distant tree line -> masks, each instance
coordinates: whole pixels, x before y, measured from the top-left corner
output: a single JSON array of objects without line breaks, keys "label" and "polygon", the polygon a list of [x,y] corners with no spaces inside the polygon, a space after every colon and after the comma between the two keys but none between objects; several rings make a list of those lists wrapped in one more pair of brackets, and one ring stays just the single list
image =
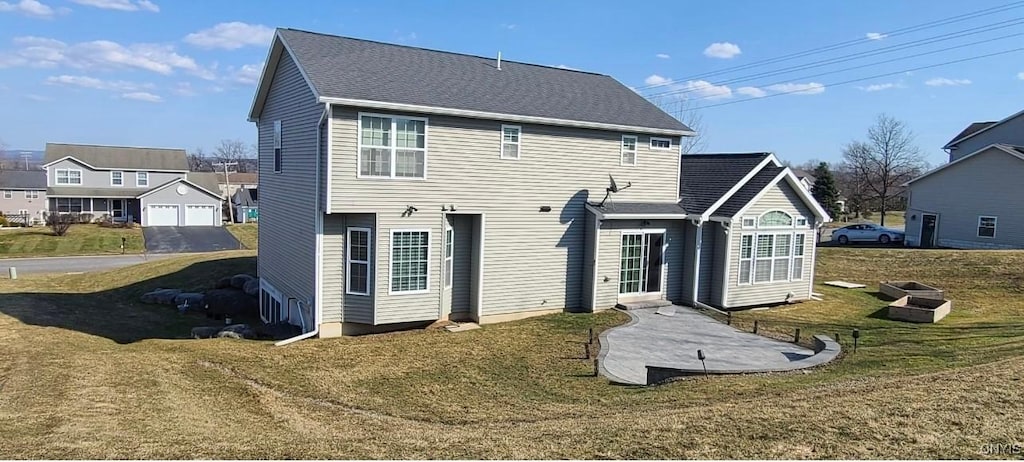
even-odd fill
[{"label": "distant tree line", "polygon": [[222,171],[213,165],[220,162],[237,162],[237,166],[233,167],[233,171],[244,173],[255,173],[258,169],[257,150],[256,146],[237,139],[233,140],[225,139],[209,154],[199,146],[188,153],[189,167],[191,171],[203,172]]}]

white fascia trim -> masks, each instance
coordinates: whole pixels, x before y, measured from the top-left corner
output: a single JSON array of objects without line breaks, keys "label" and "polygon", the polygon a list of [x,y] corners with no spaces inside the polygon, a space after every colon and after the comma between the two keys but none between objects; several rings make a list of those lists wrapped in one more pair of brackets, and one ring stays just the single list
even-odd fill
[{"label": "white fascia trim", "polygon": [[1008,146],[999,143],[989,145],[954,161],[942,165],[906,182],[902,186],[906,187],[915,182],[939,172],[945,169],[958,164],[966,160],[979,154],[994,148],[1002,151],[1021,160],[1024,160],[1024,156]]},{"label": "white fascia trim", "polygon": [[741,217],[769,191],[782,180],[785,179],[808,207],[810,207],[821,222],[830,222],[831,218],[815,199],[803,188],[799,186],[799,181],[789,168],[787,167],[774,178],[753,198],[739,211],[731,217],[734,220]]},{"label": "white fascia trim", "polygon": [[952,141],[943,146],[942,149],[949,149],[964,141],[987,131],[1024,114],[1024,109],[1007,117],[969,135]]},{"label": "white fascia trim", "polygon": [[707,208],[701,216],[701,221],[708,221],[713,212],[715,211],[725,203],[748,182],[767,165],[771,163],[777,166],[781,165],[777,160],[773,154],[770,154],[750,171],[721,197],[717,201]]},{"label": "white fascia trim", "polygon": [[[294,55],[290,47],[280,35],[280,31],[276,29],[265,63],[251,107],[248,119],[249,122],[257,122],[260,117],[255,115],[258,103],[262,112],[262,103],[265,103],[266,94],[269,93],[269,86],[279,64],[282,53],[280,52],[285,51],[295,60]],[[320,96],[304,68],[296,61],[295,64],[301,75],[315,98],[320,99]],[[281,47],[276,47],[279,42]],[[277,53],[275,57],[275,50]]]},{"label": "white fascia trim", "polygon": [[677,214],[660,213],[648,214],[612,213],[605,213],[590,204],[586,204],[586,209],[594,213],[599,220],[610,219],[661,219],[680,220],[694,218],[694,216],[683,213]]},{"label": "white fascia trim", "polygon": [[325,180],[326,184],[325,201],[324,207],[327,213],[332,213],[332,199],[333,159],[332,155],[333,135],[333,105],[325,102],[327,110],[327,121],[326,128],[327,132],[326,141],[326,176]]},{"label": "white fascia trim", "polygon": [[695,136],[694,131],[667,129],[660,129],[625,125],[531,116],[429,106],[347,98],[339,98],[320,96],[318,101],[341,105],[391,111],[433,114],[480,119],[570,127],[614,131],[675,136]]},{"label": "white fascia trim", "polygon": [[163,190],[173,185],[180,183],[185,183],[191,186],[201,192],[203,192],[217,199],[224,199],[221,195],[212,192],[184,178],[180,178],[164,184],[135,197],[135,198],[140,199],[159,191]]},{"label": "white fascia trim", "polygon": [[113,168],[97,167],[91,165],[83,161],[72,156],[66,156],[43,165],[41,166],[46,169],[55,164],[67,160],[71,160],[92,170],[103,171],[142,171],[149,172],[172,173],[188,173],[188,170],[177,170],[155,169],[147,168],[143,170],[139,169],[126,169],[122,167]]}]

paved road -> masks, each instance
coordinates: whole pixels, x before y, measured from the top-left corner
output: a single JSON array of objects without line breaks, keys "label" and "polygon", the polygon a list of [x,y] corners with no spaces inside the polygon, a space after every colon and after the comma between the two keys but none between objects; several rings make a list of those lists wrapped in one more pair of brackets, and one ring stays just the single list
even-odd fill
[{"label": "paved road", "polygon": [[124,255],[102,256],[56,257],[32,258],[16,258],[0,259],[0,277],[6,278],[9,274],[8,267],[16,267],[18,274],[49,273],[76,273],[104,271],[160,259],[176,256],[175,254],[162,254],[160,255]]},{"label": "paved road", "polygon": [[143,231],[147,253],[154,254],[204,252],[210,252],[228,250],[237,250],[241,248],[239,241],[225,227],[211,226],[194,226],[192,227],[144,227]]}]

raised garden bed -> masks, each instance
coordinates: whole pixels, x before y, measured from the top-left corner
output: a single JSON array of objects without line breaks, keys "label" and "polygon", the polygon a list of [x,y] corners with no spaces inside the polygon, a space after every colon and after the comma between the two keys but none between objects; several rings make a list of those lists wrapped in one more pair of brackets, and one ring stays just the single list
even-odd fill
[{"label": "raised garden bed", "polygon": [[909,296],[921,298],[929,298],[939,300],[944,299],[944,291],[915,281],[887,281],[879,283],[879,292],[889,297],[894,300]]},{"label": "raised garden bed", "polygon": [[891,303],[888,307],[887,315],[889,319],[896,320],[923,323],[935,323],[948,315],[951,309],[952,302],[949,300],[917,297],[913,296],[905,296]]}]

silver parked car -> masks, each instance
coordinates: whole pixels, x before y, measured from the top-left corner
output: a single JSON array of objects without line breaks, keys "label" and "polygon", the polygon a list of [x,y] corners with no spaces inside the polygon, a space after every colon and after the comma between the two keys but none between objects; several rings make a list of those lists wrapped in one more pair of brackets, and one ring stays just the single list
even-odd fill
[{"label": "silver parked car", "polygon": [[876,242],[882,244],[888,244],[892,242],[902,242],[905,235],[903,231],[887,228],[871,223],[851,225],[835,230],[832,235],[832,241],[844,245],[853,242]]}]

